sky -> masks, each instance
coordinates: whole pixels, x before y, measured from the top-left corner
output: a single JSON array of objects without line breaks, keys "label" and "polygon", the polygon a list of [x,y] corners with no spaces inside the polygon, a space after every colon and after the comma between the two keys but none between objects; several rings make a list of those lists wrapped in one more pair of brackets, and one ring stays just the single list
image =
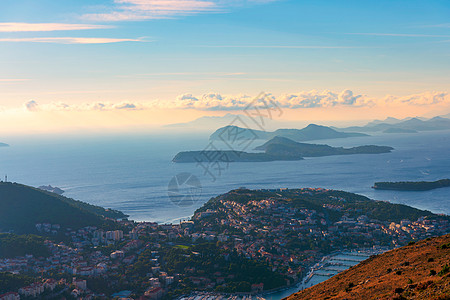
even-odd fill
[{"label": "sky", "polygon": [[1,127],[0,132],[44,132],[73,130],[135,128],[188,121],[204,115],[221,115],[242,110],[262,92],[284,110],[283,118],[290,120],[353,121],[391,116],[399,117],[446,114],[450,112],[450,3],[446,0],[379,0],[375,1],[295,0],[38,0],[1,0],[0,5],[0,117],[7,125]]}]

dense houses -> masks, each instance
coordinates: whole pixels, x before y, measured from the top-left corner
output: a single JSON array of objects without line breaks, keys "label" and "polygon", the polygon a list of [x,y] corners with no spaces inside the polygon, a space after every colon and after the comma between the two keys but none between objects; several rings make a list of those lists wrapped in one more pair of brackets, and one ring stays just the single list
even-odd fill
[{"label": "dense houses", "polygon": [[[220,243],[224,257],[233,252],[252,260],[268,262],[273,271],[284,275],[296,282],[307,273],[308,269],[328,253],[337,249],[375,246],[386,243],[393,247],[405,244],[412,239],[421,239],[450,232],[450,224],[446,218],[438,219],[420,218],[416,220],[402,220],[398,223],[392,222],[385,222],[370,218],[362,211],[356,215],[348,213],[343,205],[323,203],[322,207],[327,210],[339,212],[342,216],[334,221],[320,207],[315,209],[289,205],[281,193],[276,196],[246,201],[237,201],[230,197],[219,197],[214,206],[196,213],[191,220],[183,221],[178,224],[160,224],[149,222],[117,221],[120,230],[107,231],[91,226],[75,230],[68,228],[61,228],[56,224],[36,224],[37,230],[51,235],[62,235],[66,238],[65,242],[56,243],[49,240],[45,242],[51,253],[49,257],[35,257],[31,255],[7,259],[0,259],[0,272],[23,273],[34,273],[38,279],[35,283],[0,296],[0,300],[19,299],[23,297],[36,297],[43,293],[70,293],[73,297],[86,299],[105,296],[90,290],[90,280],[112,276],[126,282],[125,274],[137,264],[142,263],[139,259],[143,253],[150,253],[146,258],[148,266],[140,294],[136,295],[142,299],[162,299],[168,290],[180,283],[187,280],[202,291],[208,292],[218,286],[223,285],[237,274],[222,274],[218,272],[211,274],[195,275],[195,266],[186,267],[183,274],[174,274],[169,272],[162,263],[159,252],[166,247],[174,247],[176,241],[191,243],[208,241]],[[252,294],[260,294],[264,289],[264,285],[258,281],[251,284]],[[301,192],[307,195],[314,195],[322,193],[327,190],[315,189],[305,189]],[[62,274],[71,279],[51,278],[50,274]],[[134,293],[116,290],[117,295]],[[201,254],[192,252],[193,256]]]}]

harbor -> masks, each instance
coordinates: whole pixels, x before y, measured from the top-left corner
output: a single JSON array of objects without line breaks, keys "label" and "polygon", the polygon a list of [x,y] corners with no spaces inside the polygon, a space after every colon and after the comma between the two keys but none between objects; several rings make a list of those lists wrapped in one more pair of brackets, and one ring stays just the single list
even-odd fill
[{"label": "harbor", "polygon": [[381,254],[389,250],[389,248],[383,247],[375,247],[372,248],[349,251],[336,252],[322,258],[322,260],[313,266],[303,280],[294,287],[273,293],[266,294],[262,295],[263,298],[269,300],[279,300],[289,296],[292,294],[315,285],[320,283],[350,268],[367,259],[371,256]]}]

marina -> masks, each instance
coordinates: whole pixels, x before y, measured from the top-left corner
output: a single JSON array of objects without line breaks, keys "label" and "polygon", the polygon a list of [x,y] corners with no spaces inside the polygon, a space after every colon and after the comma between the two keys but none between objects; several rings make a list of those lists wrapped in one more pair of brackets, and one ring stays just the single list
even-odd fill
[{"label": "marina", "polygon": [[322,258],[322,260],[313,266],[302,281],[294,287],[285,290],[267,294],[264,294],[263,297],[268,300],[279,300],[292,294],[320,283],[330,278],[367,259],[371,256],[382,254],[390,249],[383,247],[373,247],[375,248],[362,249],[350,251],[336,252]]}]

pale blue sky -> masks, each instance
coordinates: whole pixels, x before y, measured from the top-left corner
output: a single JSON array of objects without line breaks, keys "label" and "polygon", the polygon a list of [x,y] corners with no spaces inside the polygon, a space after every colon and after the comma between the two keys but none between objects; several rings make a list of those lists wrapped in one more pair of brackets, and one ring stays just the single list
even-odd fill
[{"label": "pale blue sky", "polygon": [[[0,101],[0,106],[9,107],[20,105],[31,99],[44,103],[58,102],[73,103],[100,101],[148,101],[156,99],[170,101],[182,94],[201,95],[207,93],[254,95],[262,91],[278,94],[314,90],[329,90],[339,92],[346,89],[376,97],[392,94],[400,96],[431,91],[448,92],[450,79],[450,0],[403,1],[383,0],[372,1],[296,0],[263,1],[141,0],[1,0],[0,5]],[[40,25],[9,23],[46,23]]]}]

